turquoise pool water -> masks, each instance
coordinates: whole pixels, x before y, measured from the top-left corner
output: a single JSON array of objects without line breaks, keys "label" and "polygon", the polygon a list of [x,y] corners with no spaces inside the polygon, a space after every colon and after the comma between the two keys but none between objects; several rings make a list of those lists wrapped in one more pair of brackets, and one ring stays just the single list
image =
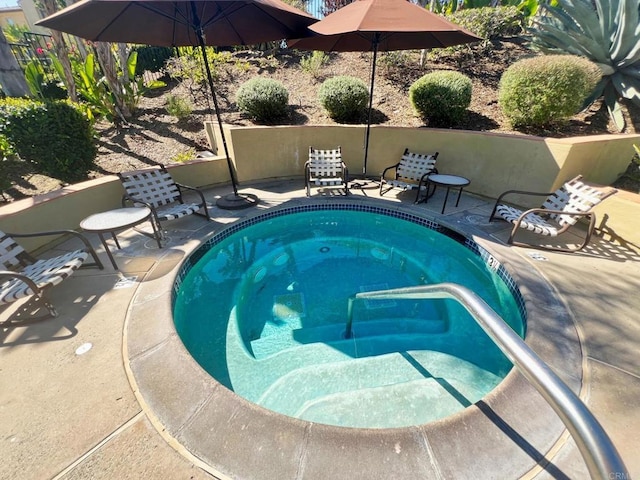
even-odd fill
[{"label": "turquoise pool water", "polygon": [[174,294],[174,316],[176,328],[187,349],[206,371],[228,388],[256,404],[284,414],[309,421],[349,427],[384,428],[421,424],[451,415],[478,401],[498,384],[512,366],[465,310],[452,300],[357,300],[353,312],[353,338],[344,338],[348,299],[359,292],[445,282],[461,283],[478,294],[523,337],[524,333],[524,307],[516,287],[496,260],[472,242],[429,221],[383,209],[326,209],[297,211],[250,220],[216,236],[192,255],[177,282]]}]

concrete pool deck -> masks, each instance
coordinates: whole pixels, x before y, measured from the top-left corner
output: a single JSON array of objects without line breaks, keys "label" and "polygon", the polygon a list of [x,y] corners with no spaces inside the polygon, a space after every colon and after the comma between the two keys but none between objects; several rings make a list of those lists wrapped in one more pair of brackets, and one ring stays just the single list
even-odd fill
[{"label": "concrete pool deck", "polygon": [[[164,332],[139,328],[132,337],[131,312],[135,310],[137,319],[153,318],[157,313],[153,306],[166,296],[170,272],[200,240],[242,217],[290,202],[309,202],[344,200],[314,195],[307,201],[300,180],[263,183],[240,188],[242,192],[258,194],[260,206],[242,211],[212,210],[213,223],[194,216],[168,224],[170,243],[160,251],[151,240],[131,230],[118,235],[123,249],[114,252],[121,272],[112,270],[103,251],[99,251],[106,270],[83,269],[49,293],[60,314],[54,319],[2,327],[0,382],[0,417],[3,427],[0,478],[209,478],[218,468],[192,456],[174,436],[194,413],[189,396],[180,391],[166,397],[163,405],[149,404],[135,382],[136,354],[147,350]],[[636,352],[640,341],[640,253],[595,237],[585,253],[565,254],[503,246],[509,229],[506,223],[485,223],[492,204],[464,191],[458,209],[449,201],[445,215],[440,215],[442,197],[435,197],[426,204],[411,206],[413,195],[389,193],[383,199],[390,204],[399,204],[457,228],[483,232],[488,241],[518,257],[548,281],[572,314],[583,355],[582,397],[613,440],[633,478],[640,477],[640,401],[640,355]],[[274,457],[254,467],[262,478],[341,478],[381,478],[407,478],[405,472],[381,468],[371,471],[379,439],[371,434],[358,445],[336,442],[333,455],[322,460],[333,469],[318,474],[301,459],[293,473],[277,476],[278,466],[291,459]],[[537,455],[550,453],[551,463],[546,469],[515,470],[512,478],[588,478],[587,470],[571,439],[561,438],[548,453],[535,450],[536,440],[514,426],[519,412],[515,410],[512,418],[494,418],[490,421],[535,465]],[[215,439],[234,461],[250,466],[260,454],[243,447],[242,432],[233,437],[220,435],[223,425],[202,423],[195,427],[204,444]],[[471,471],[474,478],[508,478],[491,475],[492,464],[476,456],[464,457],[452,446],[449,453],[460,469],[439,468],[439,478],[468,478]],[[417,458],[412,451],[403,452],[408,464],[417,463],[415,472],[427,472],[430,461],[448,454],[431,439],[432,458]],[[498,449],[500,442],[488,435],[484,443],[496,443],[495,473],[513,460]],[[183,371],[159,364],[154,382],[162,385],[167,377],[181,376]],[[169,434],[158,424],[164,409],[183,412],[184,418],[173,417],[174,425],[165,425]],[[352,202],[378,196],[376,189],[353,190]],[[364,468],[355,471],[341,460],[360,456]],[[207,198],[212,202],[229,189],[208,189]],[[0,313],[0,323],[11,319],[11,309]],[[459,433],[461,439],[473,435],[472,426]],[[206,383],[190,390],[193,395],[209,387]],[[301,455],[298,451],[283,451],[283,457]],[[231,478],[253,478],[230,471]],[[248,431],[261,427],[246,421]],[[98,237],[90,237],[98,249]],[[58,249],[70,248],[64,243]]]}]

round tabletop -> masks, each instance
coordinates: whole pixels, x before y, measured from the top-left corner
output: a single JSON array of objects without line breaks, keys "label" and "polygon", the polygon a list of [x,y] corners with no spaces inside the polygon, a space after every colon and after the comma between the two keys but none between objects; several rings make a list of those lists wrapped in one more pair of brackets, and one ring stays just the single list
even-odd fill
[{"label": "round tabletop", "polygon": [[446,186],[458,186],[463,187],[470,184],[470,180],[464,177],[459,176],[455,175],[443,174],[433,174],[428,176],[427,180],[432,183],[438,184]]},{"label": "round tabletop", "polygon": [[107,232],[126,228],[137,225],[151,216],[151,210],[147,207],[126,207],[90,215],[80,222],[80,226],[83,230],[91,232]]}]

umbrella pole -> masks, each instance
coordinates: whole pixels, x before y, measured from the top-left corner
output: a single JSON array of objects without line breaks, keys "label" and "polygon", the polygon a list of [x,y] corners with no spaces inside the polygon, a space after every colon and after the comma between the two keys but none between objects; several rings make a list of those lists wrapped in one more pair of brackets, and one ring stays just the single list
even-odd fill
[{"label": "umbrella pole", "polygon": [[370,188],[377,188],[377,181],[370,181],[374,184],[373,187],[369,187],[369,181],[366,176],[369,143],[371,120],[372,114],[373,92],[376,66],[378,46],[380,34],[376,33],[373,40],[373,52],[372,69],[370,85],[369,99],[368,116],[365,136],[363,169],[362,170],[362,182],[351,184],[351,188],[359,189]]},{"label": "umbrella pole", "polygon": [[197,25],[196,29],[198,40],[204,63],[208,82],[214,105],[215,112],[220,131],[221,138],[226,159],[231,179],[233,194],[219,198],[216,204],[219,208],[226,209],[244,209],[255,205],[259,202],[257,196],[250,194],[239,194],[237,188],[237,181],[234,168],[229,155],[221,117],[217,100],[215,89],[206,51],[206,47],[199,19],[197,15],[195,3],[191,3],[195,23]]},{"label": "umbrella pole", "polygon": [[368,154],[370,131],[372,112],[373,94],[375,74],[378,48],[379,34],[376,34],[374,39],[373,46],[373,52],[372,71],[370,85],[369,103],[368,112],[368,117],[365,138],[365,149],[363,165],[363,177],[366,177],[366,173]]}]

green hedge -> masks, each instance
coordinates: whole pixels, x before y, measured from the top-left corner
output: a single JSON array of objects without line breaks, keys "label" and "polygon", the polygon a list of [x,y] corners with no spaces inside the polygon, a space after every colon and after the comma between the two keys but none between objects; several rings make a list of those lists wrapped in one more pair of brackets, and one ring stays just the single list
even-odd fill
[{"label": "green hedge", "polygon": [[0,100],[0,134],[22,160],[32,163],[38,172],[68,182],[78,181],[86,178],[88,173],[93,166],[97,153],[97,149],[93,141],[93,131],[87,118],[82,114],[81,110],[68,101],[57,101],[45,102],[23,99],[9,98]]},{"label": "green hedge", "polygon": [[569,55],[545,55],[517,61],[504,72],[500,81],[498,94],[500,107],[514,128],[526,126],[542,126],[566,120],[580,111],[586,98],[594,89],[601,76],[601,71],[597,66],[585,58]]},{"label": "green hedge", "polygon": [[319,101],[333,120],[343,123],[359,122],[366,114],[369,96],[369,93],[366,85],[361,79],[349,76],[338,76],[327,79],[323,82],[319,90]]},{"label": "green hedge", "polygon": [[463,120],[471,101],[472,91],[472,83],[470,79],[461,73],[453,71],[435,71],[423,76],[411,85],[409,91],[409,99],[416,112],[429,126],[442,127],[450,127],[459,123]]}]

